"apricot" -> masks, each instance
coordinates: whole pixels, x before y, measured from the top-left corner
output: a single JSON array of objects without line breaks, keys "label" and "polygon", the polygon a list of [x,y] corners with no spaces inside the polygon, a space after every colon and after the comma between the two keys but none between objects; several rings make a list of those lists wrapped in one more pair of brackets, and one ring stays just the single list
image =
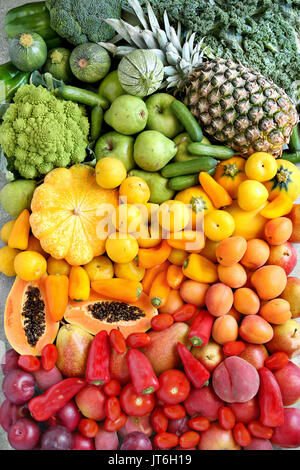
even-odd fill
[{"label": "apricot", "polygon": [[289,302],[285,300],[280,298],[276,298],[269,301],[264,304],[261,308],[259,314],[268,322],[275,324],[283,324],[292,317],[290,306]]},{"label": "apricot", "polygon": [[279,296],[284,290],[286,286],[287,282],[287,277],[285,272],[283,268],[279,266],[275,265],[268,265],[262,267],[255,271],[251,277],[251,283],[255,288],[259,296],[263,300],[270,300]]},{"label": "apricot", "polygon": [[220,264],[218,267],[218,272],[219,280],[223,283],[232,288],[238,288],[242,287],[246,284],[247,280],[247,274],[244,268],[241,264],[237,263],[231,266],[224,266]]},{"label": "apricot", "polygon": [[252,315],[256,314],[259,310],[260,306],[260,301],[256,293],[252,289],[245,287],[238,289],[234,292],[234,306],[237,311],[245,315]]},{"label": "apricot", "polygon": [[197,307],[201,307],[205,306],[205,296],[208,289],[210,287],[209,284],[201,283],[196,281],[190,280],[185,280],[181,285],[180,289],[180,293],[181,297],[184,302],[193,304]]},{"label": "apricot", "polygon": [[264,265],[267,261],[269,257],[270,253],[270,249],[267,243],[263,240],[257,238],[253,238],[255,239],[249,240],[248,239],[246,252],[241,260],[242,265],[249,269],[256,269]]},{"label": "apricot", "polygon": [[235,341],[238,336],[238,324],[234,317],[230,315],[223,315],[215,319],[212,330],[212,336],[214,340],[218,343],[222,345],[230,341]]},{"label": "apricot", "polygon": [[234,307],[232,307],[227,314],[227,315],[231,315],[239,324],[239,322],[241,318],[241,313],[237,311]]},{"label": "apricot", "polygon": [[270,245],[280,245],[288,241],[292,234],[293,230],[293,223],[289,218],[285,217],[277,217],[279,218],[269,220],[265,225],[264,232],[265,238]]},{"label": "apricot", "polygon": [[264,319],[258,315],[249,315],[244,317],[239,328],[239,334],[244,341],[255,344],[264,344],[271,340],[274,334],[272,326]]},{"label": "apricot", "polygon": [[211,286],[210,286],[206,293],[205,297],[205,301],[208,311],[213,315],[217,317],[224,315],[229,312],[233,304],[233,293],[231,288],[222,283],[217,283]]},{"label": "apricot", "polygon": [[219,244],[216,249],[216,254],[217,260],[221,265],[226,266],[231,266],[239,262],[243,256],[247,248],[247,243],[246,239],[240,236],[233,236],[226,239],[222,240]]},{"label": "apricot", "polygon": [[167,313],[171,315],[172,315],[176,312],[175,311],[182,307],[184,303],[182,299],[178,290],[176,290],[172,289],[169,294],[166,302],[164,306],[159,309],[159,313]]}]

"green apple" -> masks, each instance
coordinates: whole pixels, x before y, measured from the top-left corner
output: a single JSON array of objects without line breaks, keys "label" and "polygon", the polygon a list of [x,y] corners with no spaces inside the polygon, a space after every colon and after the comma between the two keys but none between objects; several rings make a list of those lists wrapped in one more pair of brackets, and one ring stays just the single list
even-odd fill
[{"label": "green apple", "polygon": [[[191,139],[187,133],[181,133],[174,139],[174,143],[175,143],[178,149],[177,153],[176,154],[174,160],[178,162],[182,162],[190,160],[195,158],[199,158],[199,156],[193,155],[187,150],[188,145],[192,143]],[[204,136],[201,142],[201,143],[210,145],[210,141],[205,137]]]},{"label": "green apple", "polygon": [[118,74],[118,70],[116,70],[111,72],[102,80],[98,91],[99,95],[103,96],[104,97],[111,103],[118,97],[124,94],[125,94],[125,92],[122,87],[119,81]]},{"label": "green apple", "polygon": [[161,170],[175,155],[177,151],[177,147],[173,141],[169,139],[163,134],[157,131],[151,130],[140,133],[137,137],[134,146],[134,159],[137,165],[145,171],[154,172]]},{"label": "green apple", "polygon": [[135,164],[133,156],[134,138],[130,136],[123,135],[114,131],[107,133],[100,137],[97,142],[94,150],[97,161],[102,158],[106,157],[110,157],[115,158],[121,161],[124,165],[127,171],[128,171],[135,167]]},{"label": "green apple", "polygon": [[162,133],[167,137],[171,139],[175,137],[179,133],[183,131],[184,127],[176,117],[173,112],[170,106],[175,99],[173,96],[166,93],[157,93],[154,94],[146,100],[146,104],[149,114],[147,124],[147,129],[154,130],[158,131]]},{"label": "green apple", "polygon": [[146,127],[148,116],[148,111],[146,105],[143,100],[137,97],[129,95],[121,95],[114,100],[110,107],[106,112],[104,116],[105,122],[116,131],[125,135],[132,135],[141,132]]}]

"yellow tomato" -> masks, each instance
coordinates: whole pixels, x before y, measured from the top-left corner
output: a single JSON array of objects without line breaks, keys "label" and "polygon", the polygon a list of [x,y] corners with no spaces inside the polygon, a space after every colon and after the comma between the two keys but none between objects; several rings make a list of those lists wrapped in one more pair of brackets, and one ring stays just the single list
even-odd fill
[{"label": "yellow tomato", "polygon": [[237,197],[238,188],[241,182],[247,179],[244,169],[246,160],[244,158],[236,156],[218,163],[214,176],[214,179],[228,192],[232,199],[236,199]]},{"label": "yellow tomato", "polygon": [[52,257],[47,258],[47,270],[48,274],[53,275],[64,275],[69,276],[71,267],[63,258],[59,260]]},{"label": "yellow tomato", "polygon": [[168,258],[168,261],[172,264],[174,264],[178,266],[182,266],[189,255],[190,254],[186,251],[181,249],[173,248]]},{"label": "yellow tomato", "polygon": [[6,222],[1,229],[1,239],[6,245],[8,242],[9,236],[13,227],[15,220],[11,220],[7,222]]},{"label": "yellow tomato", "polygon": [[128,234],[118,233],[114,233],[109,236],[106,241],[106,250],[107,254],[111,260],[117,263],[127,263],[133,260],[138,254],[139,246],[137,241],[132,235]]},{"label": "yellow tomato", "polygon": [[47,267],[47,261],[40,253],[32,251],[24,251],[18,254],[17,254],[14,260],[14,266],[16,274],[24,281],[34,281],[39,279],[46,273]]},{"label": "yellow tomato", "polygon": [[208,239],[217,242],[229,237],[232,235],[235,229],[235,223],[233,217],[229,213],[222,210],[213,210],[205,217],[204,226],[204,232]]},{"label": "yellow tomato", "polygon": [[132,261],[128,263],[115,263],[114,267],[115,275],[118,278],[131,280],[140,282],[143,278],[145,274],[145,269],[138,266],[135,260]]},{"label": "yellow tomato", "polygon": [[176,200],[169,200],[161,204],[159,210],[159,223],[162,228],[167,231],[174,232],[178,232],[182,230],[186,227],[189,222],[190,217],[188,208],[183,202]]},{"label": "yellow tomato", "polygon": [[0,249],[0,271],[4,274],[9,277],[17,275],[14,266],[14,262],[15,258],[20,252],[19,250],[12,248],[8,246],[5,246]]},{"label": "yellow tomato", "polygon": [[124,201],[132,204],[143,204],[147,203],[150,198],[150,190],[148,185],[145,180],[139,177],[134,176],[130,176],[123,181],[120,187],[120,196],[128,199]]},{"label": "yellow tomato", "polygon": [[119,231],[123,233],[132,233],[137,232],[142,222],[142,215],[140,209],[136,206],[132,204],[121,204],[116,208],[115,215],[115,220],[113,220],[113,223],[117,229]]},{"label": "yellow tomato", "polygon": [[277,168],[277,172],[273,179],[265,183],[266,188],[269,192],[269,200],[271,201],[281,193],[285,193],[288,197],[294,201],[300,194],[300,172],[296,166],[292,163],[286,160],[282,159],[276,159]]},{"label": "yellow tomato", "polygon": [[271,180],[276,175],[277,171],[277,165],[276,160],[272,155],[265,152],[256,152],[249,157],[246,162],[245,167],[245,172],[248,178],[252,180],[255,180],[259,182],[263,182]]},{"label": "yellow tomato", "polygon": [[238,197],[237,199],[239,207],[243,210],[247,211],[251,211],[255,210],[260,207],[267,201],[268,197],[268,192],[266,188],[263,184],[258,181],[252,180],[246,180],[239,185],[238,192]]},{"label": "yellow tomato", "polygon": [[202,217],[206,215],[214,209],[213,205],[210,199],[206,193],[202,190],[201,186],[194,186],[181,191],[176,195],[175,200],[179,200],[185,204],[190,206],[192,228],[196,230],[197,223]]},{"label": "yellow tomato", "polygon": [[148,226],[142,226],[138,237],[137,238],[138,243],[141,248],[151,248],[157,246],[161,241],[162,236],[161,233],[161,227],[158,227],[158,230],[151,230],[151,226],[146,225]]},{"label": "yellow tomato", "polygon": [[110,189],[117,188],[125,179],[127,175],[126,169],[124,165],[120,160],[110,157],[106,157],[99,160],[96,165],[95,169],[96,173],[96,180],[99,186],[105,189]]},{"label": "yellow tomato", "polygon": [[242,236],[247,240],[255,238],[264,238],[264,227],[267,219],[260,214],[261,210],[265,207],[267,203],[264,204],[259,208],[254,211],[242,211],[235,200],[232,205],[227,208],[226,207],[226,211],[231,214],[234,219],[235,223],[235,230],[233,234],[235,236]]},{"label": "yellow tomato", "polygon": [[105,256],[98,256],[88,263],[84,267],[89,277],[90,281],[94,281],[104,279],[110,279],[114,277],[114,269],[113,264],[109,258]]}]

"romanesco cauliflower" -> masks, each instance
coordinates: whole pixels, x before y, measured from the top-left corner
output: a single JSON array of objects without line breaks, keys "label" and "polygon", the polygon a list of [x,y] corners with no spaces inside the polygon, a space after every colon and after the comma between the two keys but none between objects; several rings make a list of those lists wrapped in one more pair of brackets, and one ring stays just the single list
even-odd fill
[{"label": "romanesco cauliflower", "polygon": [[82,110],[78,104],[72,102],[59,99],[52,93],[41,86],[36,87],[32,84],[20,87],[14,97],[14,101],[3,116],[3,122],[0,128],[0,144],[6,157],[9,168],[18,172],[24,179],[34,179],[42,176],[57,167],[66,167],[73,164],[82,162],[86,156],[86,148],[88,144],[89,123],[88,118],[84,116]]}]

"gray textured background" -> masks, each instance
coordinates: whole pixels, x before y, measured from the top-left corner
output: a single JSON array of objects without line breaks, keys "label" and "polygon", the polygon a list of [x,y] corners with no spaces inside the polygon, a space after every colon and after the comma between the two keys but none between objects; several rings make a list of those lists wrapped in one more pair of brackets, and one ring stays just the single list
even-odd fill
[{"label": "gray textured background", "polygon": [[[30,1],[18,0],[0,0],[0,64],[9,61],[7,37],[4,31],[5,23],[5,16],[7,11],[17,6],[28,3]],[[7,346],[5,335],[3,329],[3,314],[6,298],[12,284],[13,279],[7,277],[0,273],[0,358],[3,354],[3,352]],[[0,450],[6,450],[11,449],[8,442],[6,434],[0,426]],[[11,218],[3,210],[0,206],[0,228]],[[299,258],[299,262],[292,275],[300,277],[300,246],[296,245]],[[3,176],[0,171],[0,190],[5,183]],[[3,398],[1,391],[0,392],[0,403],[2,402]],[[30,0],[31,2],[35,1],[35,2],[40,0]],[[2,377],[0,374],[0,379],[2,382]],[[296,202],[300,203],[300,199]]]}]

